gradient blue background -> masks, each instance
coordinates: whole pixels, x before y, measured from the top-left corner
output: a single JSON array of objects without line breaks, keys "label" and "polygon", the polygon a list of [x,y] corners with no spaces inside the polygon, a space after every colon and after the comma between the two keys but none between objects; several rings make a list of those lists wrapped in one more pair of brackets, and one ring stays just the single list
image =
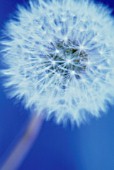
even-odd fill
[{"label": "gradient blue background", "polygon": [[[39,136],[35,142],[34,145],[18,170],[114,170],[114,106],[109,106],[108,113],[104,114],[98,121],[94,117],[87,125],[83,125],[79,128],[75,126],[74,129],[69,125],[64,128],[62,125],[57,125],[51,120],[47,122],[44,122],[42,129]],[[15,140],[15,139],[23,128],[29,117],[29,111],[24,110],[23,106],[19,103],[16,103],[15,100],[11,100],[7,99],[3,88],[1,84],[2,80],[0,78],[0,162],[2,161],[11,145]],[[22,4],[28,1],[26,0],[0,0],[0,28],[3,28],[4,23],[7,21],[10,14],[14,12],[16,8],[17,3]],[[103,0],[101,1],[108,5],[112,8],[114,8],[114,2],[110,0]]]}]

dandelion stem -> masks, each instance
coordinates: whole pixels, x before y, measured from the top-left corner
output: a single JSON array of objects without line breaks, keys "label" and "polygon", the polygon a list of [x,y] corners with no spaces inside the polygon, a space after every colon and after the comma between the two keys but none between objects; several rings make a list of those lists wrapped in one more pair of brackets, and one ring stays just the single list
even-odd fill
[{"label": "dandelion stem", "polygon": [[40,131],[40,130],[43,120],[42,116],[35,116],[37,115],[33,116],[32,117],[29,123],[28,124],[26,129],[20,139],[14,147],[13,150],[4,163],[1,169],[2,170],[17,170],[19,166],[20,166],[27,154],[31,148],[34,142]]}]

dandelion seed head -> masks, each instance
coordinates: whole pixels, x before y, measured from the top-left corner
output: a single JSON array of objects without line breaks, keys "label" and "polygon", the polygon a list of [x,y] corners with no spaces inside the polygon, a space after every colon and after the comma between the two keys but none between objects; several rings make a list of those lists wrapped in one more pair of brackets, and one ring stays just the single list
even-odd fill
[{"label": "dandelion seed head", "polygon": [[106,102],[113,103],[114,89],[114,41],[113,34],[114,22],[109,9],[103,5],[87,0],[61,0],[63,1],[55,0],[45,2],[44,0],[35,1],[29,1],[29,6],[25,7],[19,6],[15,17],[6,24],[5,33],[5,38],[2,42],[3,48],[3,60],[7,67],[1,72],[8,78],[4,85],[7,88],[12,88],[10,91],[10,96],[22,99],[26,108],[31,108],[39,113],[44,110],[46,110],[46,117],[48,118],[54,115],[57,122],[64,121],[68,119],[79,124],[86,120],[87,115],[91,115],[96,117],[100,116],[101,111],[106,111]]}]

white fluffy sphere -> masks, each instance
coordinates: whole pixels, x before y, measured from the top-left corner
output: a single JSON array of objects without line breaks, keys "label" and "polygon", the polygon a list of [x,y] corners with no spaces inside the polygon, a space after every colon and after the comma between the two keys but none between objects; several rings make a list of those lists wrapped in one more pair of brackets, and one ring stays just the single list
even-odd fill
[{"label": "white fluffy sphere", "polygon": [[4,63],[6,64],[6,68],[1,72],[6,76],[5,87],[10,89],[10,97],[15,97],[22,100],[26,108],[31,108],[40,115],[41,111],[45,110],[46,118],[55,115],[57,122],[64,121],[68,119],[78,124],[86,119],[86,115],[92,115],[98,117],[100,116],[101,111],[106,111],[106,102],[113,102],[114,92],[114,20],[109,9],[101,4],[97,4],[88,0],[49,0],[46,2],[43,0],[30,1],[28,6],[26,7],[19,6],[16,14],[11,20],[7,22],[4,32],[5,37],[2,41],[2,50]]}]

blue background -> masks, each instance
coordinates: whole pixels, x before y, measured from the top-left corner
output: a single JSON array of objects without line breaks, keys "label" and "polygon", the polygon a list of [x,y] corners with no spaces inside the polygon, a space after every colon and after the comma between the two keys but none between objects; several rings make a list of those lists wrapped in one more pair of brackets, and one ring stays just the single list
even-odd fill
[{"label": "blue background", "polygon": [[[73,128],[69,125],[65,127],[61,125],[57,125],[51,120],[47,122],[44,122],[39,136],[36,140],[32,148],[20,167],[19,170],[114,170],[114,106],[109,106],[108,113],[104,114],[101,118],[97,120],[93,117],[90,122],[84,125],[79,128],[75,126]],[[14,142],[16,138],[23,128],[29,117],[29,111],[26,111],[20,103],[15,103],[15,100],[11,100],[7,99],[5,92],[1,84],[1,78],[0,81],[0,161],[1,163],[10,148],[10,145]],[[23,4],[28,0],[0,0],[0,28],[3,28],[4,23],[7,21],[10,14],[14,12],[16,8],[17,3]],[[114,8],[114,2],[112,1],[103,0],[102,2],[109,5],[112,8]]]}]

